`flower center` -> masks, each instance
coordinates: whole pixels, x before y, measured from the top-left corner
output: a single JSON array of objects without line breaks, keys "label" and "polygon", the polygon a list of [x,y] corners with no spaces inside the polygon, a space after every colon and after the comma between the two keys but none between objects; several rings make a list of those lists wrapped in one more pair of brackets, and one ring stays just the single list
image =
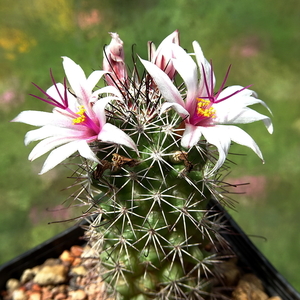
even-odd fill
[{"label": "flower center", "polygon": [[73,124],[75,124],[73,125],[82,123],[86,120],[86,116],[84,114],[86,110],[84,107],[85,106],[81,106],[80,105],[79,110],[76,114],[80,116],[78,117],[73,119]]},{"label": "flower center", "polygon": [[211,105],[211,104],[210,100],[206,100],[201,98],[197,98],[197,103],[196,112],[199,117],[215,118],[216,117],[215,115],[216,111]]}]

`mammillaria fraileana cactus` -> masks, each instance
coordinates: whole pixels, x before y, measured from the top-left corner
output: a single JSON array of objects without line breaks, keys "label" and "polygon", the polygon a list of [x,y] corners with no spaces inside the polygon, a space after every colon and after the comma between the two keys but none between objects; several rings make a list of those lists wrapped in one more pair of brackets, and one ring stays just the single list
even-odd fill
[{"label": "mammillaria fraileana cactus", "polygon": [[[255,142],[247,133],[234,125],[262,120],[271,134],[273,129],[270,118],[255,111],[247,106],[259,103],[268,108],[249,87],[233,86],[224,89],[228,71],[219,90],[214,93],[215,79],[212,64],[206,60],[198,43],[193,43],[194,54],[188,54],[179,45],[179,36],[177,30],[163,41],[157,49],[150,43],[148,60],[137,58],[135,64],[141,62],[146,71],[144,76],[140,76],[135,65],[133,73],[129,76],[124,59],[123,42],[116,33],[111,33],[112,41],[104,50],[103,71],[94,71],[87,79],[80,67],[68,58],[64,58],[64,68],[72,90],[68,90],[66,81],[62,84],[56,83],[45,92],[39,88],[44,93],[44,98],[36,97],[55,106],[53,113],[23,112],[13,120],[43,127],[26,134],[25,143],[42,140],[31,153],[30,159],[34,159],[51,150],[42,172],[48,171],[78,150],[83,160],[77,171],[77,183],[82,187],[76,198],[88,206],[88,212],[93,216],[87,232],[92,247],[99,255],[99,275],[106,281],[109,294],[121,299],[201,299],[210,297],[210,283],[218,257],[207,249],[221,242],[218,231],[222,225],[208,216],[207,203],[213,195],[218,200],[223,199],[218,193],[218,173],[225,161],[231,141],[250,147],[263,160],[262,154]],[[94,87],[104,74],[107,85],[93,92]],[[176,86],[175,81],[176,74],[182,78],[183,84]]]}]

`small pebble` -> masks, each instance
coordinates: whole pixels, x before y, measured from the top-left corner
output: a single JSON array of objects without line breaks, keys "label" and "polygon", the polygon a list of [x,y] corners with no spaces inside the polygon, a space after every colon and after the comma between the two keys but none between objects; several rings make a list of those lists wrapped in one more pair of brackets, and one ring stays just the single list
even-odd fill
[{"label": "small pebble", "polygon": [[70,272],[70,275],[72,275],[85,276],[87,273],[87,271],[85,267],[81,265],[82,266],[74,267],[72,268]]},{"label": "small pebble", "polygon": [[83,247],[75,245],[76,246],[72,246],[70,250],[71,254],[76,257],[80,257],[83,252]]},{"label": "small pebble", "polygon": [[11,292],[19,288],[20,287],[20,283],[19,280],[12,278],[8,280],[6,284],[6,289],[10,292]]},{"label": "small pebble", "polygon": [[79,289],[79,290],[74,291],[70,291],[69,294],[70,297],[71,295],[71,300],[83,300],[87,299],[87,295],[84,291]]},{"label": "small pebble", "polygon": [[71,253],[70,251],[66,250],[65,250],[59,257],[62,262],[67,264],[68,265],[72,264],[75,258]]},{"label": "small pebble", "polygon": [[31,291],[26,295],[28,296],[27,300],[41,300],[42,298],[42,296],[40,292],[34,292],[36,291],[31,292]]},{"label": "small pebble", "polygon": [[222,274],[222,279],[225,284],[229,286],[233,286],[236,285],[240,277],[240,271],[238,267],[237,266],[237,261],[234,259],[230,259],[232,260],[225,261],[220,264],[216,265],[216,268],[217,272]]},{"label": "small pebble", "polygon": [[14,291],[13,291],[12,295],[12,299],[15,300],[27,300],[27,297],[25,293],[22,289],[18,289]]},{"label": "small pebble", "polygon": [[67,299],[67,295],[64,293],[57,293],[59,294],[55,295],[54,300],[60,300]]},{"label": "small pebble", "polygon": [[85,289],[86,294],[89,296],[89,299],[92,299],[98,295],[102,295],[102,297],[105,293],[105,281],[104,283],[100,277],[97,281],[97,282],[89,284]]},{"label": "small pebble", "polygon": [[35,270],[31,269],[26,269],[23,273],[20,280],[22,282],[20,283],[25,283],[33,279],[36,273]]},{"label": "small pebble", "polygon": [[269,297],[267,295],[263,290],[263,286],[261,281],[253,274],[246,274],[241,278],[232,294],[234,300],[268,300]]},{"label": "small pebble", "polygon": [[79,257],[75,257],[74,262],[73,260],[72,266],[77,266],[81,264],[82,259]]},{"label": "small pebble", "polygon": [[66,282],[67,278],[67,269],[62,265],[58,265],[50,266],[52,265],[47,265],[43,267],[42,267],[40,271],[36,274],[33,280],[34,283],[36,283],[40,285],[47,285],[52,284],[54,285]]},{"label": "small pebble", "polygon": [[42,299],[40,300],[52,300],[53,298],[52,299],[53,294],[50,288],[48,287],[42,287]]},{"label": "small pebble", "polygon": [[35,283],[33,284],[31,289],[34,291],[41,292],[42,289],[41,286]]},{"label": "small pebble", "polygon": [[67,293],[68,287],[67,285],[60,285],[53,287],[52,290],[53,295],[54,295],[61,293],[65,294]]},{"label": "small pebble", "polygon": [[246,274],[241,278],[240,283],[245,282],[247,282],[254,286],[258,289],[263,291],[264,290],[262,282],[258,277],[253,274]]}]

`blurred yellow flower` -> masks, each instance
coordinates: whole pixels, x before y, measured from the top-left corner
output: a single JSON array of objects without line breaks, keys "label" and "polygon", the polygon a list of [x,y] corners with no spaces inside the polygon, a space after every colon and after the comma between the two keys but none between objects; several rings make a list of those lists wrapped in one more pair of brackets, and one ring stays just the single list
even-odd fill
[{"label": "blurred yellow flower", "polygon": [[11,28],[4,28],[0,36],[0,47],[5,51],[5,55],[6,59],[11,60],[15,59],[16,55],[19,53],[23,53],[27,52],[33,47],[37,44],[36,40],[30,37],[19,29]]}]

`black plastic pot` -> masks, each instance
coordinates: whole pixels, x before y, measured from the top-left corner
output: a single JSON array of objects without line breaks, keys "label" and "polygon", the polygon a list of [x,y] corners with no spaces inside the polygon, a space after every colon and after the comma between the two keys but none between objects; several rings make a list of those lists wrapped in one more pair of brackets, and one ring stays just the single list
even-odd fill
[{"label": "black plastic pot", "polygon": [[[227,227],[220,233],[227,241],[245,268],[254,274],[263,281],[265,289],[270,296],[279,296],[284,300],[300,300],[300,295],[278,272],[256,247],[231,217],[218,202],[211,200],[208,205],[211,210],[211,216],[213,217],[217,211],[222,212],[221,222]],[[49,257],[53,258],[57,257],[65,250],[74,245],[81,245],[86,241],[82,238],[84,231],[79,225],[75,225],[45,242],[4,264],[0,268],[0,290],[5,290],[6,281],[11,278],[20,278],[24,270],[43,263]]]},{"label": "black plastic pot", "polygon": [[211,200],[208,205],[211,210],[211,215],[214,215],[218,211],[222,212],[221,220],[219,219],[226,228],[227,229],[220,232],[223,237],[230,245],[232,249],[245,268],[247,268],[250,272],[255,274],[263,282],[266,292],[271,296],[280,296],[284,300],[300,300],[300,295],[274,267],[252,242],[233,219],[217,201]]}]

